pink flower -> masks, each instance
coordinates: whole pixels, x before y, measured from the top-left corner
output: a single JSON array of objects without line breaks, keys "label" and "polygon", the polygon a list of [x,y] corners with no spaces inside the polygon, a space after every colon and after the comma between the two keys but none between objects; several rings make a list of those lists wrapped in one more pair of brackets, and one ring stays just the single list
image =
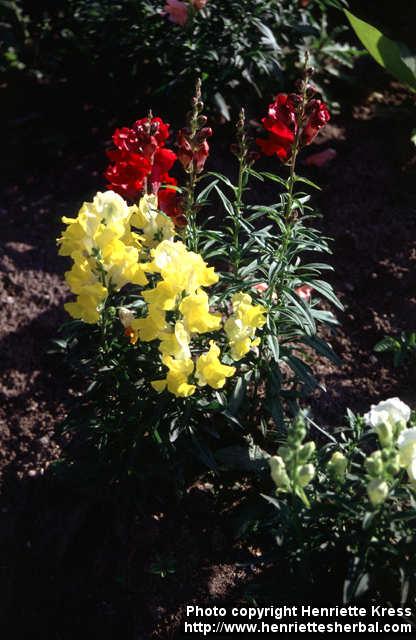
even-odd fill
[{"label": "pink flower", "polygon": [[324,166],[333,160],[337,155],[336,149],[329,148],[325,150],[308,156],[304,162],[308,166],[313,166],[320,167]]},{"label": "pink flower", "polygon": [[200,10],[204,8],[207,3],[207,0],[191,0],[193,6],[198,10]]},{"label": "pink flower", "polygon": [[265,292],[268,288],[268,287],[267,283],[259,283],[253,286],[253,288],[259,292],[261,293]]},{"label": "pink flower", "polygon": [[305,302],[309,302],[311,297],[311,293],[313,292],[313,288],[308,285],[303,285],[295,289],[295,293]]},{"label": "pink flower", "polygon": [[188,7],[185,3],[180,0],[167,0],[166,4],[164,8],[164,13],[168,15],[169,20],[174,23],[183,26],[185,25],[188,19]]}]

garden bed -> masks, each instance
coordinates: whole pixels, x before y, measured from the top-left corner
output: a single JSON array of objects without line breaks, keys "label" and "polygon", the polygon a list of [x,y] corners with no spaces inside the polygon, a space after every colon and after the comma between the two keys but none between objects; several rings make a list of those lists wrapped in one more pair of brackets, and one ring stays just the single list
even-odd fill
[{"label": "garden bed", "polygon": [[[55,241],[60,225],[59,216],[71,214],[84,199],[104,184],[96,168],[103,164],[100,153],[82,154],[63,160],[41,172],[19,173],[3,190],[0,222],[2,239],[0,294],[3,311],[0,330],[3,372],[0,384],[2,431],[0,457],[3,487],[0,538],[6,552],[1,564],[5,577],[4,615],[15,630],[21,621],[28,631],[51,626],[47,637],[72,638],[89,624],[100,637],[111,637],[124,628],[136,638],[148,638],[149,629],[156,629],[154,638],[174,637],[185,603],[237,600],[255,573],[256,549],[251,549],[252,567],[238,565],[249,557],[233,539],[233,523],[225,516],[233,491],[226,492],[218,505],[206,483],[189,488],[185,502],[178,508],[154,497],[139,517],[112,492],[102,496],[63,480],[52,485],[46,469],[57,458],[64,443],[54,432],[78,391],[67,387],[68,374],[57,357],[46,353],[64,315],[62,304],[68,293],[63,280],[65,260],[57,256]],[[337,314],[341,324],[331,342],[343,361],[341,368],[320,359],[317,376],[329,391],[315,393],[312,402],[313,415],[325,426],[336,426],[348,407],[361,412],[377,399],[397,395],[414,405],[415,399],[413,371],[394,368],[390,356],[374,353],[373,346],[384,336],[416,327],[416,292],[414,282],[416,255],[416,168],[409,140],[412,123],[405,105],[407,98],[393,88],[354,108],[351,116],[334,120],[311,153],[331,147],[338,153],[329,165],[307,171],[324,189],[319,199],[324,233],[335,239],[330,263],[336,268],[331,280],[346,310]],[[159,564],[173,571],[163,578],[157,575]]]}]

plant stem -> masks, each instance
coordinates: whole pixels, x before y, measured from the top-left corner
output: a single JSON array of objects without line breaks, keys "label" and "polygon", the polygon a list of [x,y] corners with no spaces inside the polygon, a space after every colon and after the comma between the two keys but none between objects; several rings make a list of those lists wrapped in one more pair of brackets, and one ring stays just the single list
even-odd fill
[{"label": "plant stem", "polygon": [[187,220],[186,235],[186,244],[191,251],[198,252],[198,234],[196,225],[195,204],[195,190],[197,182],[197,177],[196,173],[193,169],[189,174],[187,187],[186,188],[186,196],[184,208],[184,214]]},{"label": "plant stem", "polygon": [[243,194],[243,186],[244,176],[246,169],[244,158],[240,158],[239,167],[238,183],[234,205],[233,228],[234,226],[233,235],[233,268],[235,275],[238,271],[241,257],[240,252],[240,227],[241,229],[240,220],[241,212],[243,201],[242,202]]}]

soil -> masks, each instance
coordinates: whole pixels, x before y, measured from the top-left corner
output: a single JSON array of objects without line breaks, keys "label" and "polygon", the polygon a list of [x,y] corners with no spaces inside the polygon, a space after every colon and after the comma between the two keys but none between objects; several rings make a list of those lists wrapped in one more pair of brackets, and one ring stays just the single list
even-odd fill
[{"label": "soil", "polygon": [[[129,508],[110,490],[99,495],[51,479],[46,469],[58,458],[65,443],[55,430],[78,391],[67,387],[68,374],[59,359],[48,352],[65,314],[62,307],[68,292],[63,280],[66,262],[57,256],[55,240],[60,228],[60,215],[69,215],[101,185],[102,150],[93,153],[75,153],[37,172],[28,171],[3,184],[0,211],[1,246],[0,251],[1,350],[0,465],[2,485],[0,526],[3,624],[13,629],[13,638],[27,638],[27,633],[60,640],[81,636],[166,639],[175,637],[185,604],[238,599],[255,568],[241,567],[241,551],[206,484],[190,488],[183,506],[150,504],[143,514],[132,516]],[[416,291],[414,273],[416,258],[416,163],[410,135],[414,122],[414,105],[407,95],[393,87],[355,107],[351,114],[335,119],[309,154],[333,147],[337,155],[325,167],[304,169],[324,190],[316,197],[323,214],[322,229],[334,239],[331,262],[335,270],[331,280],[346,310],[338,315],[340,325],[329,339],[344,362],[338,368],[320,360],[316,372],[328,392],[318,392],[311,400],[313,414],[322,425],[333,426],[340,423],[347,407],[361,412],[378,399],[396,395],[415,406],[415,386],[411,368],[394,368],[391,356],[374,353],[374,346],[383,336],[416,329]],[[166,577],[160,577],[160,567],[167,569]]]}]

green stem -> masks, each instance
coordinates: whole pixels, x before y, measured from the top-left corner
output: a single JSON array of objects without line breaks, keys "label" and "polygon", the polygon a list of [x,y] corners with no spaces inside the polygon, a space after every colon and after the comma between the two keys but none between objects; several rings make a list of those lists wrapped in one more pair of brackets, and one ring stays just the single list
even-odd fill
[{"label": "green stem", "polygon": [[241,257],[240,242],[240,231],[241,227],[240,220],[243,201],[243,185],[246,168],[243,157],[241,158],[239,164],[239,168],[238,183],[234,205],[233,228],[233,270],[235,274],[238,272]]}]

